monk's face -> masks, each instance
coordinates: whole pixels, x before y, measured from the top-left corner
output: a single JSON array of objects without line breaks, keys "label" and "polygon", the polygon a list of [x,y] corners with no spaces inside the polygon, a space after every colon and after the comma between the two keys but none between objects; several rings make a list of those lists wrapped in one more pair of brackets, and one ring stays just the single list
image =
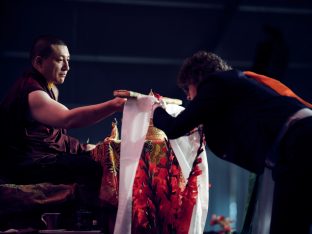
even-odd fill
[{"label": "monk's face", "polygon": [[48,83],[52,83],[56,85],[61,84],[64,82],[68,71],[69,71],[69,59],[70,55],[67,46],[63,45],[51,45],[52,52],[51,53],[47,58],[42,58],[41,64],[39,66],[38,71],[44,76]]}]

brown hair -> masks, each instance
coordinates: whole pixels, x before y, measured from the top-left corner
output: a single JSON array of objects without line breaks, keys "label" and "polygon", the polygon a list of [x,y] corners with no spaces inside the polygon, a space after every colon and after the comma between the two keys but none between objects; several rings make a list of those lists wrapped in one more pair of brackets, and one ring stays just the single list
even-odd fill
[{"label": "brown hair", "polygon": [[189,84],[193,84],[198,85],[202,80],[207,78],[210,74],[214,72],[231,70],[233,68],[217,55],[213,53],[204,51],[198,51],[190,57],[186,58],[183,63],[180,69],[177,79],[177,83],[180,88],[185,89]]}]

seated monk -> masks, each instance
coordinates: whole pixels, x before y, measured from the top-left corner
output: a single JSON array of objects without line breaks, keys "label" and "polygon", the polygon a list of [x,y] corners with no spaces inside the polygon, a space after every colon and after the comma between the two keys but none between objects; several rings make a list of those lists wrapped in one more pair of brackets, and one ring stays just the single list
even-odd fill
[{"label": "seated monk", "polygon": [[82,127],[95,124],[118,111],[122,110],[126,99],[117,97],[102,103],[70,109],[58,102],[58,91],[57,86],[63,83],[69,70],[69,63],[70,55],[67,45],[61,40],[52,36],[40,36],[35,41],[30,51],[31,69],[16,81],[0,105],[1,117],[0,125],[1,130],[0,149],[1,172],[11,183],[20,184],[32,184],[46,182],[57,184],[64,184],[77,183],[84,186],[96,195],[93,199],[86,197],[86,206],[92,206],[87,202],[96,203],[101,180],[102,169],[99,163],[94,161],[90,155],[90,150],[94,149],[96,145],[88,144],[83,144],[73,137],[67,135],[67,129]]}]

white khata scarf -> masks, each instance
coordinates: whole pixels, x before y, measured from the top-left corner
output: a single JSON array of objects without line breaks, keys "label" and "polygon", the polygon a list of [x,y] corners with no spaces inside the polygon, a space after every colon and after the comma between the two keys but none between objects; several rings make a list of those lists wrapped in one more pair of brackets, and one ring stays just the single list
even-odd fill
[{"label": "white khata scarf", "polygon": [[[120,161],[119,190],[119,196],[117,216],[115,224],[114,234],[131,234],[132,206],[132,189],[136,171],[145,140],[153,110],[153,106],[158,100],[153,96],[142,95],[135,99],[128,99],[124,107],[122,123],[121,136]],[[194,206],[191,223],[189,229],[189,234],[203,233],[208,211],[208,201],[209,197],[208,192],[208,165],[205,149],[201,154],[202,162],[199,166],[203,173],[197,177],[198,193],[196,205]],[[176,156],[182,171],[184,178],[188,178],[199,144],[200,137],[198,131],[188,136],[184,136],[174,140],[170,140],[171,146]],[[170,114],[174,116],[182,111],[183,107],[177,105],[169,104],[166,107],[166,111]]]}]

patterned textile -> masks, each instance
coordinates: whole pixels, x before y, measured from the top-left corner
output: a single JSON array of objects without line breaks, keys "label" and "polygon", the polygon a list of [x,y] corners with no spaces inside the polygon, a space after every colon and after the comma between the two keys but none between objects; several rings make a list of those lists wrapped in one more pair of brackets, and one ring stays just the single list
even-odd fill
[{"label": "patterned textile", "polygon": [[[182,174],[181,169],[168,141],[156,139],[146,139],[143,148],[134,180],[132,198],[132,233],[188,233],[192,215],[193,208],[195,204],[198,193],[197,188],[197,177],[201,172],[198,166],[201,162],[200,157],[195,161],[187,182]],[[92,151],[92,155],[95,161],[100,161],[103,168],[103,173],[100,197],[102,204],[108,204],[117,207],[118,199],[119,158],[120,152],[120,140],[118,140],[118,130],[115,124],[113,124],[112,136],[107,138]],[[153,128],[148,129],[153,131]]]},{"label": "patterned textile", "polygon": [[92,151],[92,156],[94,160],[101,163],[102,168],[103,172],[101,185],[99,197],[100,197],[100,201],[102,206],[109,205],[116,206],[117,208],[118,202],[118,186],[119,164],[120,144],[120,140],[115,140],[111,138],[107,138],[100,144],[98,144],[96,148]]}]

